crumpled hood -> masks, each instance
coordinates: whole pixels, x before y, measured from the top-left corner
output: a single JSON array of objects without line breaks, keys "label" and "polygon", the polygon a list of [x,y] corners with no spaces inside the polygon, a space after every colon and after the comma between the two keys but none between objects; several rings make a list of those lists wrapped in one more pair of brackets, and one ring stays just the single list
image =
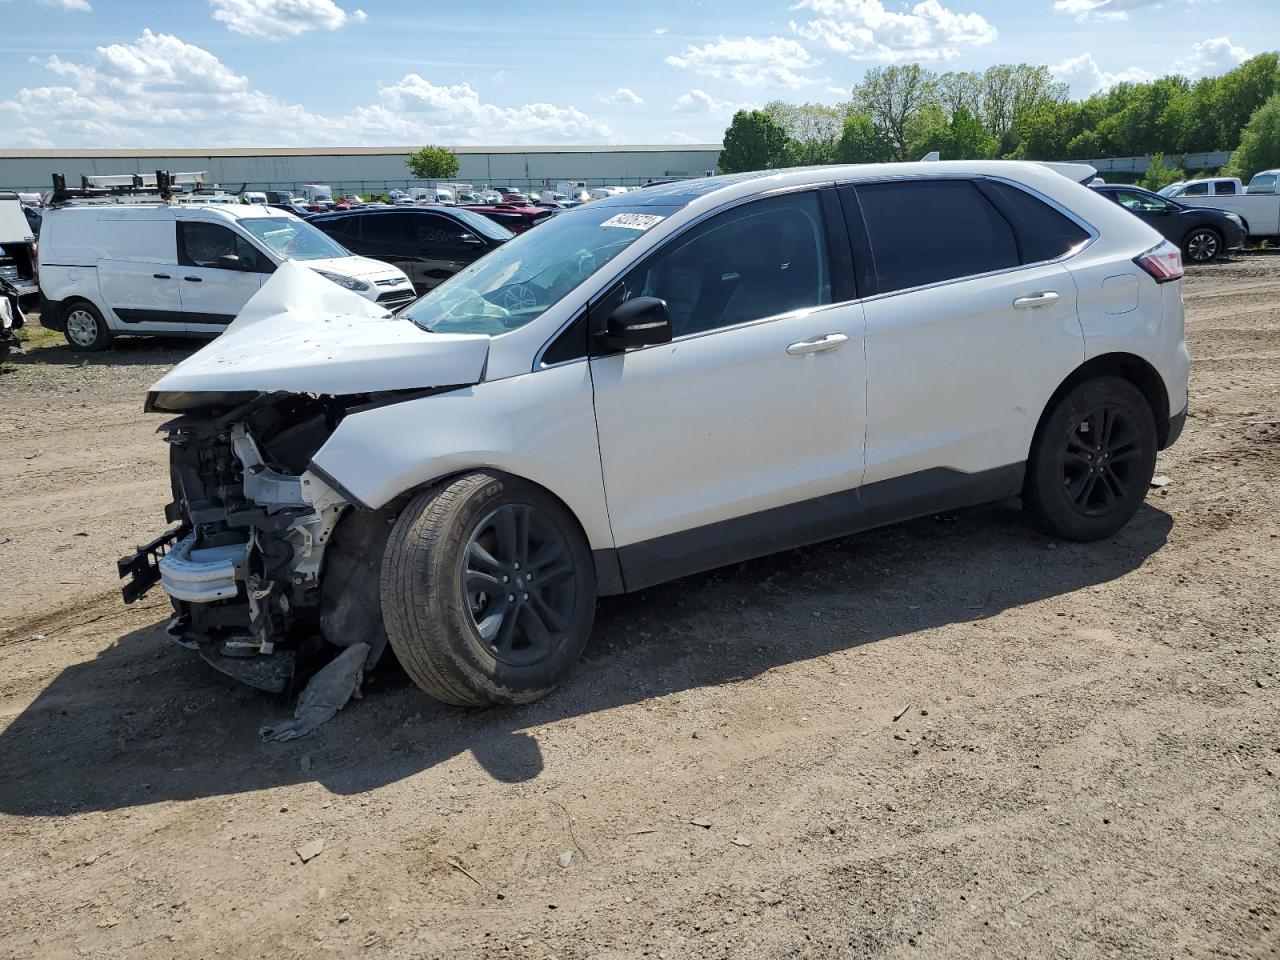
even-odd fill
[{"label": "crumpled hood", "polygon": [[335,395],[473,384],[481,380],[487,359],[490,339],[487,335],[433,334],[294,262],[287,260],[250,300],[222,335],[181,363],[152,386],[152,392],[195,392],[278,391]]}]

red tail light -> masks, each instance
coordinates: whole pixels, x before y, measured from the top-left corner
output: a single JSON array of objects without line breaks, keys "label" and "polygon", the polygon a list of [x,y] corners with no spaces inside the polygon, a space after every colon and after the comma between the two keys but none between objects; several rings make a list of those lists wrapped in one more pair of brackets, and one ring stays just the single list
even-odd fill
[{"label": "red tail light", "polygon": [[1164,283],[1180,279],[1184,276],[1180,248],[1165,239],[1156,246],[1134,258],[1134,262],[1146,272],[1158,283]]}]

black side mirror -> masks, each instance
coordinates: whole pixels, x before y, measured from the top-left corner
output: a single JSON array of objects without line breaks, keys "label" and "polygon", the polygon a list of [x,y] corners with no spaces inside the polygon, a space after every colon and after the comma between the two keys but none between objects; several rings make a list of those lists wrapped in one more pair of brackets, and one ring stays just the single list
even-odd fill
[{"label": "black side mirror", "polygon": [[595,339],[601,346],[611,350],[625,350],[631,348],[670,342],[672,338],[672,324],[666,301],[655,297],[640,297],[621,303],[608,318],[604,331],[597,334]]},{"label": "black side mirror", "polygon": [[220,255],[217,262],[220,269],[243,271],[249,268],[241,259],[239,256],[232,254]]},{"label": "black side mirror", "polygon": [[483,241],[475,235],[468,233],[463,233],[460,238],[462,243],[465,245],[476,246],[483,246]]}]

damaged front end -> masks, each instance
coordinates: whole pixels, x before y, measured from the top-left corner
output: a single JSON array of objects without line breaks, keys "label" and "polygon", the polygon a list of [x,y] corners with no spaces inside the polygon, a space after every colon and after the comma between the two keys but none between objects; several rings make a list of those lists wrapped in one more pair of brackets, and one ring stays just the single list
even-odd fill
[{"label": "damaged front end", "polygon": [[371,665],[387,644],[378,594],[378,566],[393,512],[355,509],[339,490],[309,465],[312,457],[347,413],[403,398],[396,396],[366,395],[335,397],[273,393],[160,393],[149,396],[147,409],[183,413],[160,428],[170,446],[172,501],[165,509],[166,520],[178,526],[118,562],[125,602],[133,602],[158,582],[172,600],[175,612],[167,628],[169,635],[221,671],[263,690],[289,690],[303,661],[329,643],[343,647],[362,641],[370,646]]}]

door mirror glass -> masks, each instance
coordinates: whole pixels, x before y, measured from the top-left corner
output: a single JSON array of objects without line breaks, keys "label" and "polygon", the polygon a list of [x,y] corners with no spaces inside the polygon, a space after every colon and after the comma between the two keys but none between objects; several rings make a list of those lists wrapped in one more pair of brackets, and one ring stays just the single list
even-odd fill
[{"label": "door mirror glass", "polygon": [[665,301],[657,297],[643,296],[625,302],[618,306],[607,319],[605,331],[596,336],[597,343],[610,350],[625,350],[631,348],[670,342],[672,338],[671,318]]},{"label": "door mirror glass", "polygon": [[229,270],[243,270],[247,268],[245,264],[238,255],[230,254],[220,255],[217,262],[219,268]]}]

